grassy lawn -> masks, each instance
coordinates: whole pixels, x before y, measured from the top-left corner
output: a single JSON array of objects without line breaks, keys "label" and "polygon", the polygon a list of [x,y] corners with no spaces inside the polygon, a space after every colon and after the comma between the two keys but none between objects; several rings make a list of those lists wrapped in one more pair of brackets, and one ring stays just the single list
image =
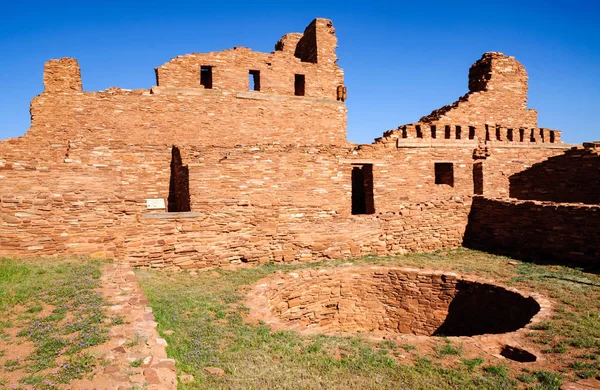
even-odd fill
[{"label": "grassy lawn", "polygon": [[2,258],[0,262],[0,388],[53,389],[90,374],[101,362],[89,353],[89,349],[106,341],[112,320],[104,315],[104,300],[95,290],[99,285],[102,264],[96,261],[84,260],[45,259],[25,261]]},{"label": "grassy lawn", "polygon": [[[194,376],[194,382],[179,385],[184,389],[464,389],[508,389],[512,388],[557,389],[563,382],[598,376],[600,347],[600,277],[573,269],[555,266],[539,266],[485,253],[462,249],[450,251],[395,257],[369,257],[350,261],[355,265],[370,264],[424,267],[451,270],[464,274],[475,274],[527,291],[540,292],[555,302],[555,314],[551,320],[538,325],[528,338],[543,351],[544,369],[525,368],[519,363],[500,360],[491,356],[467,354],[459,343],[436,337],[433,348],[387,341],[373,341],[358,336],[338,337],[320,335],[304,336],[292,331],[273,332],[265,325],[245,323],[244,316],[248,309],[244,307],[245,294],[253,283],[279,270],[286,272],[308,267],[340,267],[349,261],[305,264],[268,264],[249,268],[172,273],[149,270],[137,270],[138,275],[160,326],[159,330],[169,343],[168,354],[177,361],[178,375],[189,374]],[[223,377],[204,373],[204,367],[217,367],[226,371]]]}]

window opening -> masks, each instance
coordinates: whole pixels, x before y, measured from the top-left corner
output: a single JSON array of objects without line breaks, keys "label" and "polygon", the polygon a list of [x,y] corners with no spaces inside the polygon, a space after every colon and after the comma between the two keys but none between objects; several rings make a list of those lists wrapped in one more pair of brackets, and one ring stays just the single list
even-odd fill
[{"label": "window opening", "polygon": [[435,163],[435,184],[444,185],[449,185],[450,187],[454,187],[454,180],[453,163]]},{"label": "window opening", "polygon": [[461,135],[462,131],[462,130],[461,126],[456,126],[456,139],[461,139],[462,133]]},{"label": "window opening", "polygon": [[295,76],[294,87],[294,92],[295,96],[305,96],[305,75],[296,74]]},{"label": "window opening", "polygon": [[448,125],[446,125],[445,128],[445,136],[444,134],[445,139],[450,139],[451,137],[451,127]]},{"label": "window opening", "polygon": [[525,134],[525,129],[521,128],[519,130],[519,142],[524,142]]},{"label": "window opening", "polygon": [[359,166],[354,166],[352,170],[352,215],[367,214],[372,214],[375,212],[373,186],[373,171],[372,164],[366,164]]},{"label": "window opening", "polygon": [[212,71],[213,67],[211,66],[201,66],[201,77],[200,84],[206,89],[211,89],[213,88],[213,84]]},{"label": "window opening", "polygon": [[486,141],[490,141],[491,140],[490,138],[490,134],[489,127],[486,123],[485,127],[486,133]]},{"label": "window opening", "polygon": [[535,130],[533,129],[531,129],[530,134],[530,142],[536,142],[535,137]]},{"label": "window opening", "polygon": [[474,190],[474,194],[479,195],[483,195],[483,189],[484,185],[483,178],[483,164],[482,162],[478,162],[473,164],[473,176]]},{"label": "window opening", "polygon": [[554,143],[555,141],[555,133],[554,131],[550,131],[550,143]]},{"label": "window opening", "polygon": [[437,130],[435,125],[432,125],[431,128],[431,138],[436,139],[437,135],[437,131],[435,130]]},{"label": "window opening", "polygon": [[469,139],[472,140],[475,138],[475,127],[471,126],[469,126]]},{"label": "window opening", "polygon": [[422,130],[421,125],[416,125],[415,128],[416,128],[416,132],[417,138],[423,138],[423,134]]},{"label": "window opening", "polygon": [[183,165],[179,148],[172,146],[172,153],[170,178],[168,202],[168,212],[187,212],[191,211],[190,204],[189,179],[189,170],[187,165]]},{"label": "window opening", "polygon": [[507,137],[508,141],[513,141],[513,129],[507,129]]},{"label": "window opening", "polygon": [[250,70],[249,73],[249,90],[254,91],[260,91],[261,86],[260,79],[260,71],[258,70]]}]

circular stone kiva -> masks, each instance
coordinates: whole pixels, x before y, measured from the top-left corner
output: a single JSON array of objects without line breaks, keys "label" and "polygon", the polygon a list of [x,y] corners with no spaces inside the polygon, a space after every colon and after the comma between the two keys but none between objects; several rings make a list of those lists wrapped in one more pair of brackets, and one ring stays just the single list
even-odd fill
[{"label": "circular stone kiva", "polygon": [[513,332],[527,325],[540,309],[540,305],[533,297],[527,296],[514,289],[508,289],[498,285],[469,280],[454,273],[403,268],[375,267],[344,267],[340,268],[304,270],[286,274],[281,273],[275,278],[259,281],[250,292],[247,304],[250,309],[250,317],[264,322],[279,329],[308,329],[312,332],[357,331],[376,331],[390,333],[435,336],[469,336]]}]

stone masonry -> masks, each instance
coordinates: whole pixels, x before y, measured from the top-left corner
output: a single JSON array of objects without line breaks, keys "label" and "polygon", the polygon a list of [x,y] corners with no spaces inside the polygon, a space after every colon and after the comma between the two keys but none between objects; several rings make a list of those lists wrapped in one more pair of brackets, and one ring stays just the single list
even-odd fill
[{"label": "stone masonry", "polygon": [[25,136],[0,142],[0,256],[81,255],[115,258],[135,266],[190,268],[221,266],[245,262],[300,261],[434,250],[462,246],[473,196],[509,197],[512,177],[547,159],[561,155],[571,147],[562,143],[560,131],[537,127],[536,111],[527,109],[527,72],[514,58],[498,53],[485,53],[469,72],[469,93],[453,104],[440,109],[416,123],[399,126],[366,146],[347,142],[344,74],[337,64],[335,28],[329,19],[314,19],[302,33],[284,34],[270,54],[239,47],[215,53],[196,53],[179,56],[156,68],[156,87],[136,90],[113,88],[97,92],[84,91],[76,59],[49,60],[44,69],[44,92],[33,99],[31,106],[32,125]]}]

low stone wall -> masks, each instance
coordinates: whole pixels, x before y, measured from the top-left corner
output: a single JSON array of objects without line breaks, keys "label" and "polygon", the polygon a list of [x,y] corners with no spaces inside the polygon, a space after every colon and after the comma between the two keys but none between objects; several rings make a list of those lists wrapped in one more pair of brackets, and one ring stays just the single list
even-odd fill
[{"label": "low stone wall", "polygon": [[379,332],[421,335],[467,336],[512,332],[528,324],[534,315],[539,312],[541,306],[534,298],[521,295],[517,290],[510,291],[499,286],[465,279],[454,273],[406,268],[372,267],[343,267],[331,269],[309,269],[287,274],[280,273],[276,278],[260,281],[249,294],[247,304],[254,319],[261,320],[275,327],[328,333],[340,331],[359,332]]},{"label": "low stone wall", "polygon": [[84,193],[55,194],[45,193],[32,198],[10,195],[0,195],[0,256],[16,256],[89,255],[123,260],[134,266],[165,268],[206,268],[245,262],[309,261],[339,258],[357,257],[370,254],[382,255],[460,247],[465,229],[471,198],[408,204],[399,211],[367,215],[340,216],[334,213],[327,213],[316,207],[233,205],[217,210],[182,213],[147,213],[144,199],[124,197],[111,199]]},{"label": "low stone wall", "polygon": [[482,197],[474,197],[465,236],[464,245],[470,248],[508,255],[512,257],[537,260],[562,264],[571,264],[589,268],[599,267],[600,251],[600,205],[571,204],[534,201],[522,201],[514,199],[490,199]]}]

